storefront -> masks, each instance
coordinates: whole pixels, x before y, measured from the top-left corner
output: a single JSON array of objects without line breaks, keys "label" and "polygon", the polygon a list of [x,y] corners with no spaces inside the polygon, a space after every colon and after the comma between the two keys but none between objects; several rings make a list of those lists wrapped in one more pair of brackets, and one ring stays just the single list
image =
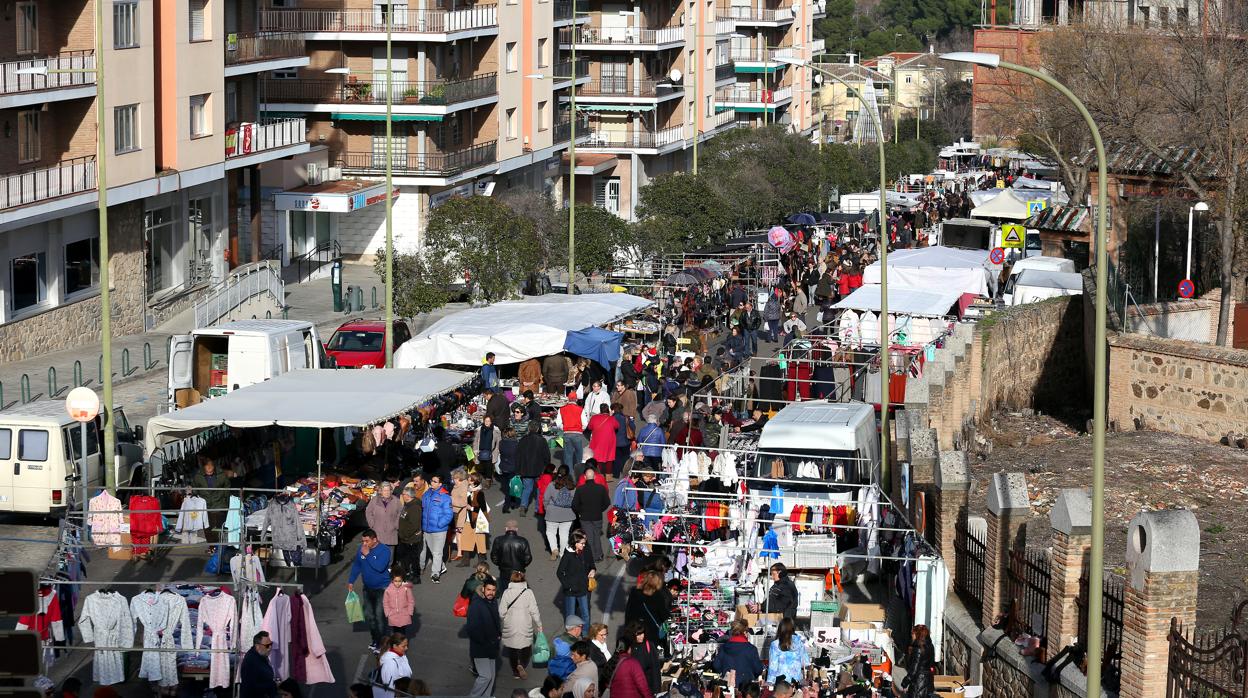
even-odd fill
[{"label": "storefront", "polygon": [[[285,243],[284,264],[297,257],[312,254],[319,250],[331,250],[336,243],[343,252],[356,252],[349,243],[356,231],[369,238],[375,226],[374,216],[361,216],[358,212],[376,205],[385,206],[385,184],[359,180],[341,180],[306,186],[274,194],[274,203],[278,216],[278,235]],[[393,191],[392,202],[396,206],[400,197],[400,188],[396,186]]]}]

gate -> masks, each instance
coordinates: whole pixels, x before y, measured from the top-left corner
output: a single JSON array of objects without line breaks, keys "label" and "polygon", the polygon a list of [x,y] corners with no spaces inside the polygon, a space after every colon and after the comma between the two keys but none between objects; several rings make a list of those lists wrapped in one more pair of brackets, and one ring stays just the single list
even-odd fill
[{"label": "gate", "polygon": [[1241,621],[1248,621],[1248,599],[1237,606],[1229,629],[1202,632],[1196,629],[1184,628],[1175,617],[1172,621],[1169,636],[1169,652],[1167,686],[1167,698],[1248,698],[1248,628],[1241,628]]}]

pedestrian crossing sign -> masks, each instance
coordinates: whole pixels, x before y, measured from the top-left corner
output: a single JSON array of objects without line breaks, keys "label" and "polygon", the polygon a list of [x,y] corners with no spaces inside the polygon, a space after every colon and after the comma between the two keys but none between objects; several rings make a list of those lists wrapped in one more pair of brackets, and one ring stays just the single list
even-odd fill
[{"label": "pedestrian crossing sign", "polygon": [[1013,248],[1020,249],[1024,247],[1025,231],[1024,226],[1016,224],[1008,224],[1002,226],[1002,241],[1001,246],[1007,248]]},{"label": "pedestrian crossing sign", "polygon": [[1034,216],[1044,211],[1047,206],[1047,202],[1044,200],[1030,200],[1027,202],[1028,212],[1029,216]]}]

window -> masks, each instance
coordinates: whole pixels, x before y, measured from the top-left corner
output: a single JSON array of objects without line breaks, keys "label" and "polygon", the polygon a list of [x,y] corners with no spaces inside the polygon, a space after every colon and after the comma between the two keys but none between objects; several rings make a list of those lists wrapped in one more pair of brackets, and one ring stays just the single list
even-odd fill
[{"label": "window", "polygon": [[228,125],[238,121],[238,84],[233,81],[228,81],[225,86],[225,120]]},{"label": "window", "polygon": [[505,52],[506,70],[509,72],[516,72],[519,68],[519,57],[516,42],[510,42],[506,44]]},{"label": "window", "polygon": [[549,101],[539,101],[538,106],[538,127],[540,131],[547,130],[550,126],[550,118]]},{"label": "window", "polygon": [[114,0],[113,9],[114,35],[114,49],[137,48],[139,44],[139,31],[138,18],[139,6],[137,0]]},{"label": "window", "polygon": [[192,95],[189,102],[190,108],[190,137],[197,138],[211,135],[211,125],[208,110],[208,94]]},{"label": "window", "polygon": [[464,137],[464,121],[458,114],[452,115],[450,130],[450,141],[452,147],[457,147],[462,144]]},{"label": "window", "polygon": [[912,76],[910,75],[906,75],[904,80],[906,84],[911,84],[912,82]]},{"label": "window", "polygon": [[620,208],[620,177],[599,177],[594,180],[594,205],[618,215]]},{"label": "window", "polygon": [[195,42],[208,40],[207,14],[206,10],[207,0],[189,0],[189,41]]},{"label": "window", "polygon": [[10,460],[12,453],[12,431],[9,429],[0,429],[0,460]]},{"label": "window", "polygon": [[66,427],[64,433],[66,443],[67,457],[71,457],[76,462],[82,458],[82,427],[88,427],[86,432],[87,440],[87,453],[90,457],[99,453],[99,433],[93,422],[87,425],[79,424]]},{"label": "window", "polygon": [[549,45],[549,39],[545,38],[539,38],[537,51],[538,53],[538,68],[544,68],[550,66]]},{"label": "window", "polygon": [[22,461],[28,461],[45,462],[48,457],[49,435],[47,431],[22,429],[19,433],[18,459]]},{"label": "window", "polygon": [[19,163],[28,163],[39,160],[41,153],[40,124],[39,111],[35,110],[18,112],[18,157]]},{"label": "window", "polygon": [[192,199],[188,202],[187,211],[188,234],[191,259],[191,274],[194,282],[203,282],[210,279],[212,271],[212,259],[211,248],[214,231],[213,226],[213,200],[210,196],[204,198]]},{"label": "window", "polygon": [[274,79],[279,80],[292,80],[297,79],[297,69],[293,68],[274,70],[270,72],[270,76]]},{"label": "window", "polygon": [[34,0],[22,0],[16,4],[17,16],[17,34],[16,41],[18,54],[29,54],[38,52],[38,6]]},{"label": "window", "polygon": [[518,137],[519,126],[515,108],[506,109],[505,122],[505,130],[508,139],[514,139]]},{"label": "window", "polygon": [[95,237],[67,244],[64,249],[64,266],[65,294],[69,295],[95,287],[99,282],[99,256],[98,249],[99,241],[98,237]]},{"label": "window", "polygon": [[17,311],[38,305],[47,299],[46,269],[46,253],[38,252],[12,258],[10,265],[10,287],[11,309]]},{"label": "window", "polygon": [[139,150],[140,146],[139,137],[138,104],[118,106],[114,110],[114,147],[116,155]]}]

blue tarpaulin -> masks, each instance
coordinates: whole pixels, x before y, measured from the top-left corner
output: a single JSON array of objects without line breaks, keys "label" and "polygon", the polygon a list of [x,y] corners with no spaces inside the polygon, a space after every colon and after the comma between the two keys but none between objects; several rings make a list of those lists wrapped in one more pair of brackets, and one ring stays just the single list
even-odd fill
[{"label": "blue tarpaulin", "polygon": [[593,360],[609,370],[612,362],[618,361],[621,355],[622,333],[610,331],[599,327],[591,327],[580,330],[567,332],[563,349],[567,352]]}]

